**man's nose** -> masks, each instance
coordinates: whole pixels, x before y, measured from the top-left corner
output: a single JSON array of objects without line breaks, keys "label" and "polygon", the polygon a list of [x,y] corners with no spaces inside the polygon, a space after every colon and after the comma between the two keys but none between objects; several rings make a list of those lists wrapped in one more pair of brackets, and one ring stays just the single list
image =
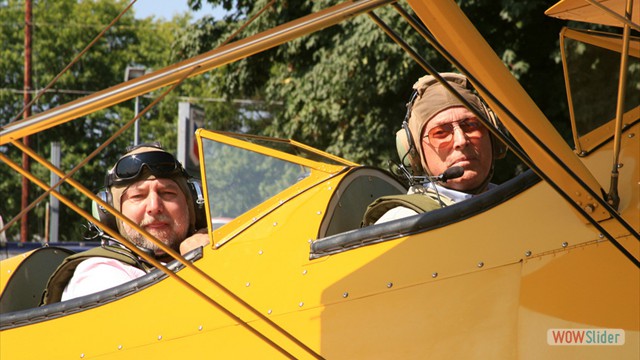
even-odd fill
[{"label": "man's nose", "polygon": [[468,138],[466,134],[460,127],[458,124],[454,124],[453,127],[453,144],[454,148],[461,148],[465,147],[468,141]]},{"label": "man's nose", "polygon": [[157,192],[151,191],[148,195],[147,200],[147,204],[146,209],[147,213],[151,214],[160,213],[163,211],[163,202],[161,198]]}]

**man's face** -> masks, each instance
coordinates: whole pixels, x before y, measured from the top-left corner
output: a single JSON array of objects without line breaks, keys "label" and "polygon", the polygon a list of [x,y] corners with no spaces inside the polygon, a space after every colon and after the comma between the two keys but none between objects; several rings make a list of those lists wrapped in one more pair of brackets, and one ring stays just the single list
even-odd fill
[{"label": "man's face", "polygon": [[492,146],[489,132],[467,108],[461,106],[447,109],[435,115],[423,129],[422,138],[423,154],[431,174],[436,176],[441,174],[451,166],[460,166],[465,170],[463,176],[446,182],[443,186],[460,191],[468,191],[480,186],[490,173],[492,161]]},{"label": "man's face", "polygon": [[[121,212],[139,226],[174,250],[178,250],[180,243],[186,238],[189,225],[189,214],[185,195],[175,181],[168,179],[149,179],[136,182],[129,186],[121,198]],[[163,253],[158,247],[125,223],[122,223],[123,236],[135,244],[155,251],[157,256]]]}]

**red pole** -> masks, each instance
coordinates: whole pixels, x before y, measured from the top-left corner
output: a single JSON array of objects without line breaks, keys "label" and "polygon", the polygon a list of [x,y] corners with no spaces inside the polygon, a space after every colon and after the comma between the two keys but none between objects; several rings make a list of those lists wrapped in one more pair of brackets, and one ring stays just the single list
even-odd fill
[{"label": "red pole", "polygon": [[[24,42],[25,52],[25,58],[24,81],[23,85],[24,93],[24,102],[25,110],[23,114],[23,118],[28,118],[31,114],[31,109],[28,105],[31,100],[31,71],[32,45],[31,41],[32,37],[32,0],[25,0],[25,38]],[[29,205],[29,182],[27,178],[23,176],[22,181],[21,206],[22,210]],[[20,238],[22,243],[27,242],[28,238],[28,214],[24,214],[21,220]],[[26,153],[22,153],[22,166],[26,171],[30,171],[30,160]],[[23,138],[23,142],[25,146],[29,146],[29,136]]]}]

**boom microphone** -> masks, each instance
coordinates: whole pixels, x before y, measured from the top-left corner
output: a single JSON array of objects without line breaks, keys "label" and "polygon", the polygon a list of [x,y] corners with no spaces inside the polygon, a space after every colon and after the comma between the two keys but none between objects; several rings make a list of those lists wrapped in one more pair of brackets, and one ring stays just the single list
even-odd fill
[{"label": "boom microphone", "polygon": [[434,176],[433,179],[435,181],[445,182],[449,180],[461,177],[464,173],[464,171],[463,167],[459,166],[452,166],[444,171],[441,175],[437,176]]}]

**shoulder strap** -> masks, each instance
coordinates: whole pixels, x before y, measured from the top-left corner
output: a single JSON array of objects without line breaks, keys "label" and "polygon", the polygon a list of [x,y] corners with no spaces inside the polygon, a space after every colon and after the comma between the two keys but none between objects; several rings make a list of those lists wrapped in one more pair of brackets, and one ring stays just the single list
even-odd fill
[{"label": "shoulder strap", "polygon": [[415,211],[418,213],[422,213],[441,208],[441,205],[438,200],[424,194],[404,194],[402,195],[394,195],[384,196],[377,199],[369,205],[365,213],[361,226],[368,226],[373,224],[388,211],[399,206],[405,207]]},{"label": "shoulder strap", "polygon": [[43,294],[41,304],[44,305],[60,301],[63,292],[66,286],[72,277],[78,265],[83,261],[93,257],[103,257],[117,260],[140,269],[148,273],[151,267],[139,261],[134,253],[125,248],[106,245],[108,246],[98,247],[79,253],[67,257],[62,263],[54,272],[49,279]]}]

